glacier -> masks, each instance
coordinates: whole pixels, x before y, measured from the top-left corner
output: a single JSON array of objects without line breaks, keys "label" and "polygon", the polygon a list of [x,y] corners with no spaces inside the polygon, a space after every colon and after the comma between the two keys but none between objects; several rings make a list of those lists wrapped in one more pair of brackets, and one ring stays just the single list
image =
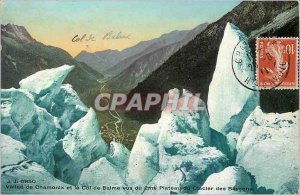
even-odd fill
[{"label": "glacier", "polygon": [[246,120],[237,143],[237,151],[238,151],[236,163],[245,168],[245,170],[252,174],[255,178],[257,186],[273,190],[277,193],[285,193],[283,194],[297,193],[299,189],[299,154],[298,144],[299,142],[299,111],[279,114],[277,113],[263,113],[259,106],[258,106]]},{"label": "glacier", "polygon": [[130,155],[131,152],[122,144],[114,141],[111,141],[109,147],[109,152],[107,156],[106,154],[106,157],[111,164],[118,172],[118,173],[122,178],[125,182],[127,175],[127,168]]},{"label": "glacier", "polygon": [[107,153],[107,146],[106,144],[100,135],[99,127],[95,112],[91,109],[89,109],[88,113],[83,117],[72,125],[69,129],[66,130],[66,134],[64,138],[58,142],[55,153],[57,173],[62,181],[75,185],[77,184],[80,177],[81,170]]},{"label": "glacier", "polygon": [[52,102],[52,98],[58,93],[59,93],[62,83],[68,74],[68,73],[74,69],[74,66],[64,65],[57,68],[48,69],[40,71],[20,81],[19,84],[21,89],[25,89],[34,94],[37,100],[36,100],[38,105],[41,105],[41,107],[47,108],[51,106]]},{"label": "glacier", "polygon": [[[232,57],[235,51],[235,48],[239,42],[240,46],[244,48],[245,52],[241,54],[241,58],[244,62],[241,66],[253,65],[252,57],[248,56],[246,51],[250,52],[250,50],[246,36],[234,25],[230,23],[227,23],[224,33],[222,41],[220,45],[217,60],[215,71],[209,87],[208,100],[208,109],[210,117],[210,127],[215,130],[225,134],[225,135],[231,131],[239,133],[245,120],[258,104],[259,99],[258,96],[258,92],[255,92],[241,85],[234,74],[232,66]],[[254,72],[244,70],[243,74],[251,76]],[[245,67],[240,67],[241,69],[245,69]]]},{"label": "glacier", "polygon": [[157,140],[159,135],[159,130],[156,124],[152,125],[144,124],[140,129],[135,141],[128,161],[128,165],[127,169],[128,173],[128,178],[127,180],[129,184],[144,185],[151,181],[156,174],[158,173],[159,169],[158,161],[159,159],[158,154],[158,150],[157,146],[158,146]]},{"label": "glacier", "polygon": [[[34,97],[34,102],[39,106],[46,109],[50,113],[57,118],[59,125],[64,129],[68,128],[75,122],[82,117],[87,113],[88,109],[82,102],[77,94],[72,88],[71,84],[62,84],[67,75],[74,69],[74,66],[64,65],[57,68],[48,69],[40,71],[20,81],[20,89],[24,89],[30,92]],[[64,132],[60,132],[60,136],[61,134]]]},{"label": "glacier", "polygon": [[27,147],[26,151],[26,155],[31,159],[37,162],[42,165],[50,172],[54,173],[54,162],[53,151],[56,143],[57,131],[58,128],[55,122],[55,118],[46,111],[45,109],[38,106],[33,102],[34,97],[27,91],[11,88],[13,89],[3,89],[1,92],[2,99],[1,100],[1,130],[2,133],[8,135],[17,140],[22,141]]},{"label": "glacier", "polygon": [[[247,40],[244,34],[233,24],[228,23],[220,46],[216,68],[209,90],[207,109],[204,101],[198,101],[201,110],[172,110],[169,102],[161,113],[160,119],[155,124],[142,124],[131,151],[122,144],[114,141],[107,144],[102,137],[95,111],[85,105],[70,85],[62,83],[74,66],[64,65],[57,68],[40,71],[20,81],[20,89],[2,89],[1,94],[1,132],[0,136],[2,193],[59,193],[82,194],[92,193],[111,194],[165,194],[176,193],[181,194],[190,193],[199,194],[220,193],[220,191],[198,190],[202,187],[229,187],[250,189],[247,193],[271,192],[280,193],[297,193],[299,189],[299,160],[297,147],[299,135],[298,129],[299,111],[292,113],[263,113],[259,106],[259,94],[242,86],[233,75],[231,66],[232,52],[239,41],[248,50]],[[38,181],[36,185],[43,186],[52,185],[64,187],[78,187],[78,190],[44,190],[40,188],[31,190],[7,188],[5,184],[11,180],[29,178]],[[172,89],[168,93],[168,97],[180,96],[179,102],[182,103],[184,97],[192,96],[194,100],[201,99],[187,90]],[[82,190],[89,186],[97,187],[110,186],[120,187],[118,191],[102,190]],[[246,193],[244,190],[222,191],[222,193]],[[152,188],[129,189],[136,186],[148,186]],[[253,60],[248,56],[242,56],[251,64]]]},{"label": "glacier", "polygon": [[[252,190],[251,179],[247,172],[242,168],[244,167],[235,166],[231,166],[226,168],[222,171],[218,173],[214,173],[209,176],[203,185],[209,187],[214,188],[211,190],[200,190],[199,189],[198,194],[248,194],[252,193]],[[218,190],[215,188],[224,188],[227,190]]]},{"label": "glacier", "polygon": [[53,153],[57,143],[57,141],[64,137],[66,131],[71,125],[88,113],[88,108],[82,103],[76,92],[72,88],[70,84],[63,85],[62,83],[70,71],[74,69],[74,66],[64,65],[63,66],[56,68],[44,70],[36,73],[20,81],[20,89],[3,89],[1,92],[2,99],[1,100],[1,120],[2,118],[1,125],[2,133],[10,136],[15,139],[23,142],[26,146],[26,155],[33,160],[45,167],[49,172],[54,173],[55,169],[55,161]]},{"label": "glacier", "polygon": [[101,194],[126,194],[126,191],[122,188],[126,186],[124,180],[119,173],[108,160],[104,157],[103,157],[93,163],[88,167],[83,169],[83,170],[78,183],[81,186],[100,186],[98,187],[108,186],[119,187],[119,190],[103,190],[102,189]]},{"label": "glacier", "polygon": [[[176,186],[183,188],[178,191],[181,193],[196,193],[192,186],[200,186],[211,173],[223,170],[228,164],[228,159],[224,154],[213,147],[209,147],[205,142],[203,138],[208,134],[203,131],[209,131],[209,125],[207,110],[203,109],[197,112],[188,110],[184,112],[170,109],[167,104],[157,124],[145,124],[140,129],[129,158],[128,167],[128,183],[132,185],[136,185],[157,184],[164,176],[168,175],[172,178],[176,178]],[[208,124],[202,126],[202,131],[200,134],[198,126],[193,124]],[[176,89],[168,91],[171,95],[180,92]],[[189,92],[187,90],[183,90],[182,98]],[[161,191],[161,193],[169,193],[172,191]],[[200,104],[205,104],[202,100]]]},{"label": "glacier", "polygon": [[[26,146],[22,143],[4,134],[0,134],[1,160],[1,188],[3,193],[22,194],[43,193],[47,192],[48,194],[63,193],[67,193],[74,194],[76,191],[61,189],[71,186],[64,183],[57,179],[51,174],[42,166],[31,160],[26,157],[25,154]],[[19,183],[22,180],[30,181],[34,180],[35,181],[33,189],[28,189]],[[54,186],[62,188],[60,189],[52,189],[44,190],[42,186],[50,186],[48,185]],[[15,184],[14,181],[19,181]]]},{"label": "glacier", "polygon": [[63,84],[60,88],[60,90],[57,95],[54,96],[52,100],[53,100],[51,107],[47,111],[57,118],[58,122],[62,129],[68,129],[74,123],[87,114],[88,110],[88,109],[80,99],[76,92],[73,90],[71,85],[69,84]]},{"label": "glacier", "polygon": [[1,133],[0,136],[0,140],[1,140],[0,144],[1,154],[1,167],[2,167],[8,166],[14,164],[18,164],[18,163],[26,160],[27,158],[25,154],[26,146],[22,143],[14,139],[13,139],[9,136],[5,135]]},{"label": "glacier", "polygon": [[[70,186],[78,185],[79,180],[84,181],[84,175],[87,175],[92,168],[97,166],[98,162],[103,162],[108,166],[103,166],[104,172],[109,171],[107,175],[113,175],[120,178],[120,183],[125,185],[126,169],[130,152],[124,145],[116,142],[111,142],[109,148],[102,138],[95,112],[92,108],[87,108],[76,93],[69,84],[62,84],[69,72],[75,68],[72,66],[64,65],[57,68],[49,69],[38,72],[20,81],[20,89],[3,89],[1,92],[1,134],[1,153],[2,181],[9,181],[10,179],[31,178],[39,180],[38,185],[45,186],[47,185]],[[6,188],[5,182],[2,182],[2,192],[37,193],[75,193],[73,190],[64,191],[56,189],[54,190],[34,189],[30,191],[23,189]],[[86,193],[86,191],[79,189],[76,193]],[[83,169],[84,171],[83,176],[81,177]]]}]

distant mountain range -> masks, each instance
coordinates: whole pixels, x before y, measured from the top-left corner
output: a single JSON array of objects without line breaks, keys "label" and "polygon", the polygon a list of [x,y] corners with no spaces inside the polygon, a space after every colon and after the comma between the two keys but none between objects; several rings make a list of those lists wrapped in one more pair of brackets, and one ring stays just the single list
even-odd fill
[{"label": "distant mountain range", "polygon": [[[191,30],[187,32],[181,33],[185,37],[171,35],[176,32],[173,32],[163,35],[155,41],[149,41],[153,43],[148,47],[145,50],[134,56],[130,57],[111,68],[111,69],[115,68],[115,70],[126,67],[123,71],[108,81],[107,86],[109,89],[125,92],[127,92],[136,87],[138,83],[143,81],[146,78],[169,58],[173,54],[190,41],[198,34],[202,31],[207,27],[208,23],[204,23]],[[174,37],[170,39],[175,41],[165,41],[171,38],[169,37]],[[176,42],[175,36],[178,41]]]},{"label": "distant mountain range", "polygon": [[[255,38],[259,36],[264,37],[270,37],[274,36],[281,37],[299,37],[299,14],[297,1],[246,1],[241,3],[232,10],[217,21],[209,25],[191,41],[172,55],[172,56],[148,77],[137,86],[131,93],[164,93],[175,87],[180,89],[184,88],[189,90],[194,93],[201,93],[201,98],[206,101],[210,82],[215,68],[219,45],[222,39],[224,30],[227,22],[232,23],[242,30],[249,38],[251,48],[254,56],[255,54]],[[263,111],[270,112],[287,112],[296,110],[299,106],[298,90],[269,90],[260,92],[260,100]],[[152,110],[148,112],[131,112],[126,114],[133,119],[137,119],[146,123],[153,122],[159,118],[160,112],[157,110]]]},{"label": "distant mountain range", "polygon": [[[160,50],[165,47],[169,47],[165,53],[167,55],[155,56],[159,58],[155,61],[146,63],[150,65],[143,66],[150,68],[146,71],[150,73],[159,66],[161,61],[165,61],[169,56],[169,54],[173,54],[178,49],[192,39],[205,28],[209,24],[204,23],[191,30],[186,30],[180,31],[176,30],[162,35],[158,38],[146,41],[143,41],[132,47],[125,49],[121,51],[115,50],[110,50],[100,51],[92,53],[85,51],[80,52],[75,58],[77,60],[85,63],[98,72],[110,75],[115,76],[126,70],[128,71],[122,75],[118,76],[118,78],[123,77],[128,74],[135,75],[134,70],[139,71],[144,68],[140,68],[135,62],[139,60],[143,62],[142,58],[147,58],[146,55],[153,55],[154,52]],[[136,66],[136,70],[135,68],[129,66]],[[114,82],[112,86],[116,87]],[[129,71],[126,69],[130,67]],[[132,81],[130,82],[137,83]]]},{"label": "distant mountain range", "polygon": [[115,50],[110,50],[100,51],[92,53],[85,51],[81,52],[74,58],[79,61],[84,62],[90,66],[90,67],[99,72],[104,73],[104,72],[108,74],[115,75],[119,73],[128,66],[121,64],[128,64],[128,62],[132,60],[125,60],[131,57],[136,56],[136,57],[141,56],[140,53],[146,50],[149,52],[153,50],[153,47],[158,47],[158,45],[162,45],[160,46],[171,44],[183,39],[188,32],[189,31],[172,31],[171,33],[165,34],[158,38],[147,41],[143,41],[133,46],[134,47],[127,48],[121,51]]},{"label": "distant mountain range", "polygon": [[126,57],[123,53],[123,56],[122,56],[120,51],[116,50],[111,50],[99,51],[92,53],[88,52],[84,50],[85,51],[82,51],[74,58],[78,61],[83,62],[87,64],[94,70],[98,72],[103,72],[112,66],[118,63],[122,58],[126,58]]},{"label": "distant mountain range", "polygon": [[25,27],[12,24],[8,24],[6,25],[1,25],[1,42],[2,46],[1,57],[1,88],[9,88],[13,87],[18,88],[20,80],[40,70],[58,67],[64,64],[75,65],[75,69],[66,80],[66,82],[72,84],[75,90],[78,90],[79,94],[83,95],[86,94],[88,89],[97,88],[99,84],[98,80],[103,79],[103,75],[95,71],[84,63],[76,61],[71,55],[62,49],[56,47],[44,45],[44,44],[37,41],[29,34]]}]

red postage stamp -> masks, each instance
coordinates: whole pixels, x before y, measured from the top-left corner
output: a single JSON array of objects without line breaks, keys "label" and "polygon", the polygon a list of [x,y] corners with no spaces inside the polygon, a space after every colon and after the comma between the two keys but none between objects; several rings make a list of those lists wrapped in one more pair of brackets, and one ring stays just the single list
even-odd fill
[{"label": "red postage stamp", "polygon": [[256,73],[258,89],[298,89],[298,38],[257,38],[256,49],[257,69]]}]

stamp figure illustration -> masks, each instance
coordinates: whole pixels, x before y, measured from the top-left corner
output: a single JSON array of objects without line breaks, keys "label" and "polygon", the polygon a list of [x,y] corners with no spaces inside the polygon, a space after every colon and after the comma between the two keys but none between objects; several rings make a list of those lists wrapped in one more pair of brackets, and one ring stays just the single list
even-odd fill
[{"label": "stamp figure illustration", "polygon": [[257,59],[257,66],[256,75],[258,87],[260,89],[298,89],[298,38],[258,38],[257,41],[256,55]]}]

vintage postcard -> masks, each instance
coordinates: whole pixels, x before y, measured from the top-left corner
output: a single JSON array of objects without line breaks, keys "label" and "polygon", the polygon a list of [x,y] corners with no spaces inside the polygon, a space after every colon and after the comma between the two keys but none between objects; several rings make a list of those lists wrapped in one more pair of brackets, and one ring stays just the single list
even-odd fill
[{"label": "vintage postcard", "polygon": [[299,1],[177,0],[113,0],[0,0],[1,26],[1,194],[165,194],[299,194],[299,116]]}]

